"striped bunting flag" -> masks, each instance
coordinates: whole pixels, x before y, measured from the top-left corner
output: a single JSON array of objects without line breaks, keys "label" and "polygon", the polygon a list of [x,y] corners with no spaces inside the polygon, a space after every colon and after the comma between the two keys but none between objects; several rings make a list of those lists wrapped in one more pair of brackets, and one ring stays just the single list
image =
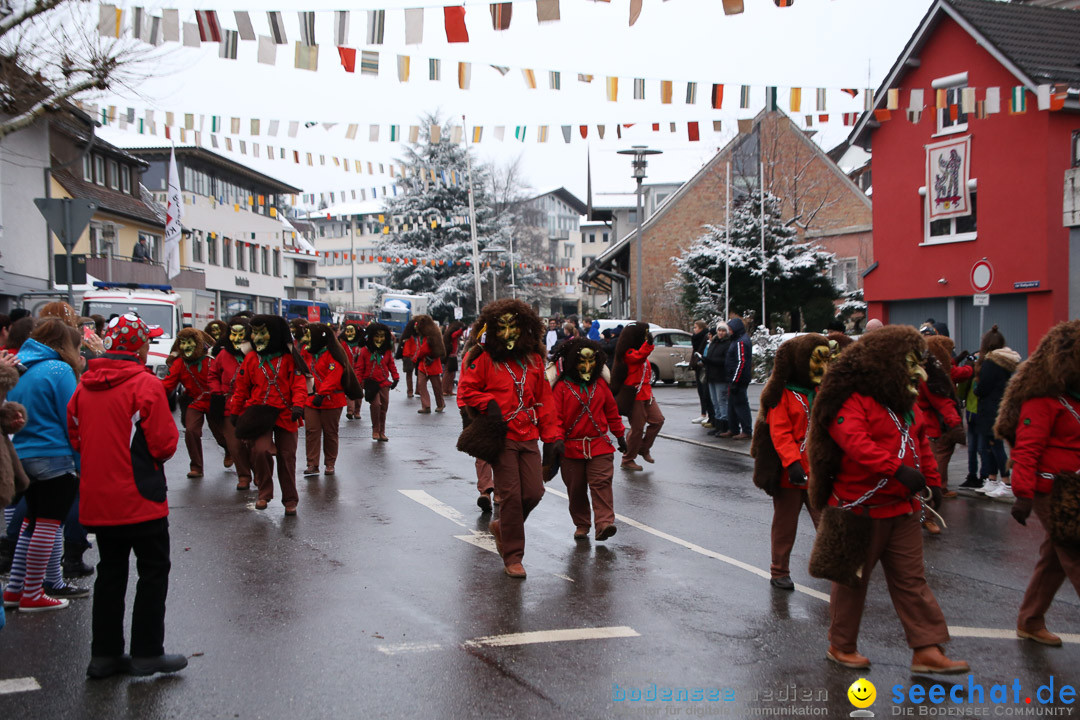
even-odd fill
[{"label": "striped bunting flag", "polygon": [[476,144],[481,142],[483,134],[483,126],[474,126],[473,131],[472,139],[472,143]]},{"label": "striped bunting flag", "polygon": [[613,102],[617,102],[618,90],[618,78],[609,76],[606,80],[606,90],[607,100]]},{"label": "striped bunting flag", "polygon": [[335,39],[336,46],[348,46],[350,11],[335,11],[334,35]]},{"label": "striped bunting flag", "polygon": [[204,10],[202,11],[196,10],[196,19],[201,42],[221,42],[222,38],[221,30],[217,14],[215,10]]},{"label": "striped bunting flag", "polygon": [[538,143],[546,143],[548,140],[548,126],[544,125],[538,127]]},{"label": "striped bunting flag", "polygon": [[283,19],[280,11],[267,11],[268,19],[270,30],[270,34],[275,44],[281,45],[288,43]]},{"label": "striped bunting flag", "polygon": [[777,100],[778,90],[776,86],[766,87],[765,102],[766,111],[775,111],[779,109]]},{"label": "striped bunting flag", "polygon": [[697,82],[687,82],[685,103],[691,105],[696,104],[697,86]]},{"label": "striped bunting flag", "polygon": [[826,102],[826,88],[818,88],[816,91],[816,112],[823,113],[827,111]]},{"label": "striped bunting flag", "polygon": [[633,81],[633,98],[636,100],[645,100],[645,80],[642,78],[635,78]]},{"label": "striped bunting flag", "polygon": [[434,81],[441,81],[441,60],[433,58],[429,60],[429,80]]},{"label": "striped bunting flag", "polygon": [[742,85],[740,91],[740,109],[748,109],[750,101],[750,85]]},{"label": "striped bunting flag", "polygon": [[711,105],[713,109],[721,109],[723,104],[724,86],[723,84],[712,84]]},{"label": "striped bunting flag", "polygon": [[467,62],[459,62],[457,72],[459,89],[466,90],[470,89],[471,79],[471,63]]},{"label": "striped bunting flag", "polygon": [[316,44],[315,37],[315,13],[312,11],[298,11],[300,30],[300,42],[306,46],[313,46]]},{"label": "striped bunting flag", "polygon": [[365,51],[361,51],[361,60],[360,67],[362,75],[373,75],[377,76],[379,71],[379,53],[376,51]]},{"label": "striped bunting flag", "polygon": [[398,80],[403,83],[409,81],[411,60],[410,56],[404,55],[397,55],[397,68]]},{"label": "striped bunting flag", "polygon": [[537,89],[537,84],[535,76],[535,72],[531,69],[522,69],[523,78],[527,86],[531,89]]},{"label": "striped bunting flag", "polygon": [[370,45],[379,45],[383,44],[385,27],[385,10],[371,10],[367,12],[368,18],[366,41]]},{"label": "striped bunting flag", "polygon": [[1023,114],[1027,112],[1026,90],[1024,86],[1014,86],[1011,90],[1009,102],[1009,115]]},{"label": "striped bunting flag", "polygon": [[492,20],[493,30],[500,31],[508,30],[511,24],[512,12],[513,7],[511,2],[503,2],[499,3],[490,3],[489,8]]},{"label": "striped bunting flag", "polygon": [[561,90],[561,72],[557,71],[549,71],[549,88],[553,90]]},{"label": "striped bunting flag", "polygon": [[219,47],[219,57],[226,59],[237,59],[237,50],[239,35],[237,31],[229,30],[224,30],[222,42]]}]

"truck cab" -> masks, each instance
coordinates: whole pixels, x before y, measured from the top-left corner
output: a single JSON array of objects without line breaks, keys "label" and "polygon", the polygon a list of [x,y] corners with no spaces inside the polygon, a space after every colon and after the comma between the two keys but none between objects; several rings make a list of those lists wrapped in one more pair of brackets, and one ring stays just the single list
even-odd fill
[{"label": "truck cab", "polygon": [[160,327],[164,333],[151,341],[147,364],[159,378],[164,378],[168,373],[166,361],[177,334],[183,326],[183,306],[181,297],[168,285],[154,285],[150,284],[94,282],[94,290],[84,293],[81,312],[82,316],[100,315],[108,319],[115,315],[135,313],[151,327]]}]

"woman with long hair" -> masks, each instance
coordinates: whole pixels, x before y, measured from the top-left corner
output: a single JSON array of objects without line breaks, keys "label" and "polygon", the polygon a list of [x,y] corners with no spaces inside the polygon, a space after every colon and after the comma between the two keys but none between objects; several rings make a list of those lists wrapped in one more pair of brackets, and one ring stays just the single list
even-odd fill
[{"label": "woman with long hair", "polygon": [[[83,364],[78,352],[77,332],[60,318],[49,318],[40,323],[19,351],[19,359],[28,369],[7,398],[27,407],[27,425],[13,437],[13,443],[31,483],[25,494],[27,514],[21,525],[8,584],[3,593],[4,607],[18,607],[21,612],[40,612],[68,607],[67,597],[85,597],[89,590],[66,585],[61,577],[59,553],[53,553],[60,540],[61,526],[75,500],[78,488],[76,455],[69,442],[67,427],[67,405],[76,387]],[[47,571],[52,584],[49,596],[43,587]]]},{"label": "woman with long hair", "polygon": [[974,369],[975,384],[974,393],[978,399],[976,415],[976,429],[978,437],[978,445],[984,471],[988,476],[983,486],[974,490],[992,497],[1013,497],[1011,486],[1004,481],[1008,478],[1007,457],[1003,441],[995,437],[994,426],[1006,387],[1020,360],[1019,354],[1007,347],[1005,339],[995,324],[983,337],[980,344],[979,358]]}]

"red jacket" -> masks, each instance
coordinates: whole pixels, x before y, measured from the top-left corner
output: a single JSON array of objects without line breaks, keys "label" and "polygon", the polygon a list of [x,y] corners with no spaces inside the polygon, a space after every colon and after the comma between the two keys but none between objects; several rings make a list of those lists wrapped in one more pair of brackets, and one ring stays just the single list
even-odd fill
[{"label": "red jacket", "polygon": [[949,428],[960,425],[961,421],[954,396],[941,396],[933,393],[929,390],[926,381],[920,383],[917,405],[926,419],[930,437],[938,438]]},{"label": "red jacket", "polygon": [[226,395],[226,404],[234,392],[237,373],[241,365],[241,360],[227,350],[223,350],[216,356],[211,364],[209,377],[211,393],[217,395]]},{"label": "red jacket", "polygon": [[189,407],[200,412],[209,411],[211,389],[210,372],[212,357],[204,356],[195,363],[189,363],[181,357],[174,360],[171,365],[169,374],[162,381],[166,394],[172,393],[179,383],[193,400]]},{"label": "red jacket", "polygon": [[973,379],[974,367],[970,365],[956,365],[954,364],[950,371],[950,376],[954,383],[960,383]]},{"label": "red jacket", "polygon": [[394,382],[398,381],[399,375],[394,361],[393,354],[390,350],[383,351],[376,360],[369,348],[364,347],[360,349],[357,366],[359,382],[363,383],[366,379],[371,378],[378,382],[381,387],[389,387]]},{"label": "red jacket", "polygon": [[232,415],[241,415],[246,408],[255,405],[269,405],[283,409],[275,425],[289,432],[295,432],[301,424],[291,419],[291,407],[304,407],[307,398],[306,377],[298,370],[291,354],[287,353],[266,359],[252,351],[246,357],[237,374],[234,394],[229,401],[226,411]]},{"label": "red jacket", "polygon": [[458,386],[459,406],[467,405],[484,413],[491,399],[496,401],[508,426],[507,439],[522,442],[541,438],[545,442],[553,442],[563,438],[563,432],[542,361],[539,355],[533,354],[524,366],[518,361],[494,363],[487,352],[483,352],[462,371]]},{"label": "red jacket", "polygon": [[[911,445],[906,446],[901,461],[901,434],[885,407],[869,397],[853,393],[843,405],[829,428],[830,435],[844,453],[830,500],[831,505],[851,503],[876,487],[880,480],[888,478],[887,483],[862,504],[873,518],[888,518],[920,510],[918,502],[911,500],[909,490],[893,477],[900,465],[917,466]],[[925,420],[920,410],[915,406],[909,434],[928,486],[941,486],[935,459],[929,445]],[[899,423],[904,424],[904,417],[896,416]]]},{"label": "red jacket", "polygon": [[415,337],[411,337],[402,341],[402,359],[412,362],[417,349],[417,345]]},{"label": "red jacket", "polygon": [[441,359],[436,357],[431,356],[431,349],[426,337],[419,345],[412,359],[417,367],[418,371],[430,376],[438,376],[442,374],[443,370]]},{"label": "red jacket", "polygon": [[309,367],[313,375],[313,394],[308,397],[306,405],[313,408],[317,407],[313,403],[315,395],[324,395],[323,403],[317,408],[326,410],[346,407],[347,399],[342,386],[344,367],[325,349],[316,356],[309,355],[310,361]]},{"label": "red jacket", "polygon": [[460,338],[464,333],[464,329],[459,329],[450,334],[450,344],[447,350],[447,356],[450,357],[457,355],[460,343]]},{"label": "red jacket", "polygon": [[162,383],[152,374],[148,374],[136,356],[108,355],[91,360],[67,407],[68,434],[73,449],[81,454],[79,519],[84,525],[92,527],[136,524],[166,517],[168,513],[164,462],[175,453],[179,437]]},{"label": "red jacket", "polygon": [[[783,467],[781,474],[781,488],[795,488],[789,481],[787,467],[796,462],[800,462],[805,472],[809,473],[809,462],[805,442],[808,428],[810,409],[813,396],[787,386],[778,405],[768,410],[766,417],[772,441]],[[798,488],[805,490],[805,486]]]},{"label": "red jacket", "polygon": [[[1051,493],[1053,478],[1042,477],[1043,473],[1053,475],[1062,472],[1080,472],[1080,421],[1069,412],[1058,397],[1039,397],[1025,401],[1020,408],[1020,419],[1016,431],[1016,441],[1012,449],[1012,491],[1018,497],[1032,498],[1035,493]],[[1067,395],[1063,400],[1080,415],[1080,400]]]},{"label": "red jacket", "polygon": [[609,432],[620,438],[626,434],[613,395],[605,381],[600,377],[592,385],[585,387],[565,379],[557,381],[552,390],[554,403],[565,438],[565,457],[575,459],[590,458],[616,452],[608,437]]},{"label": "red jacket", "polygon": [[624,359],[627,365],[627,377],[624,385],[632,385],[638,388],[636,400],[646,401],[652,398],[652,390],[651,386],[652,376],[651,365],[648,360],[649,356],[656,346],[646,342],[640,348],[628,350],[624,355]]}]

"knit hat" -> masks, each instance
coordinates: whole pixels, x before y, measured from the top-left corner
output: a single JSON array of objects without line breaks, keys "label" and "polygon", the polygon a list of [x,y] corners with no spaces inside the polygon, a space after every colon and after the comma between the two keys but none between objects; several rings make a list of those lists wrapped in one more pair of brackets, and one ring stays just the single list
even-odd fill
[{"label": "knit hat", "polygon": [[144,321],[135,314],[129,313],[113,318],[108,324],[103,344],[106,350],[110,352],[118,352],[135,353],[152,338],[162,336],[163,330],[159,327],[149,328]]}]

